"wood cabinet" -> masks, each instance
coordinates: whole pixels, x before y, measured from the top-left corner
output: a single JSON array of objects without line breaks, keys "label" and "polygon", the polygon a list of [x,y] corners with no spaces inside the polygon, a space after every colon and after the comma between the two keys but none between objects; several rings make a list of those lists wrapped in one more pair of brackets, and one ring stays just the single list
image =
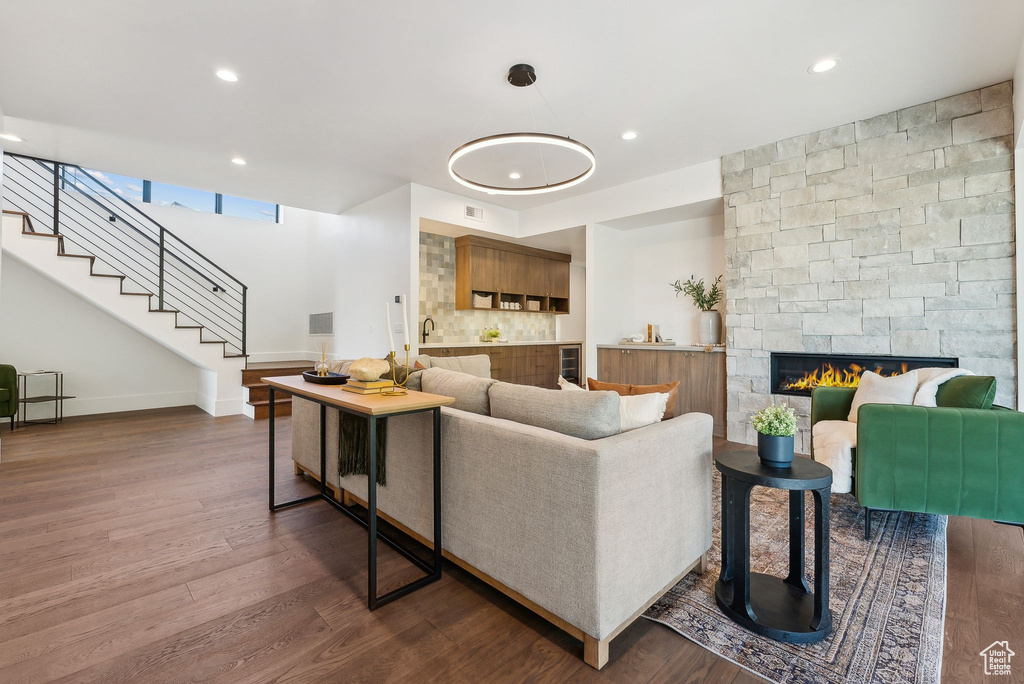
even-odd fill
[{"label": "wood cabinet", "polygon": [[569,313],[570,281],[570,255],[521,246],[506,242],[473,236],[456,238],[456,310],[475,309],[473,293],[491,296],[491,308],[501,310],[501,301],[517,303],[522,307],[518,311],[530,312],[529,303],[534,302],[538,307],[535,312],[562,314]]},{"label": "wood cabinet", "polygon": [[598,368],[598,380],[623,384],[645,385],[681,381],[677,394],[675,415],[691,412],[709,413],[714,419],[714,435],[725,436],[726,416],[726,393],[725,354],[677,349],[631,349],[599,348],[597,352]]},{"label": "wood cabinet", "polygon": [[[574,359],[577,366],[581,357],[580,345],[541,344],[535,345],[508,345],[490,344],[470,347],[437,347],[421,349],[422,353],[432,356],[460,356],[486,354],[490,357],[492,378],[506,382],[556,389],[559,375],[562,371],[563,349],[576,352],[565,357]],[[573,372],[579,378],[580,369],[576,367]]]}]

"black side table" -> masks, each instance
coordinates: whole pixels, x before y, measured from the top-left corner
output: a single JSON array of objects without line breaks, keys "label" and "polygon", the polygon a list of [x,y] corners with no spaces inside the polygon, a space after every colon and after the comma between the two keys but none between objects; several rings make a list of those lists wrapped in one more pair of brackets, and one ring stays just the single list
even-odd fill
[{"label": "black side table", "polygon": [[[828,605],[829,570],[829,501],[833,472],[826,466],[810,459],[797,457],[788,469],[763,466],[755,451],[732,451],[716,457],[716,468],[722,473],[722,570],[715,589],[717,606],[733,621],[754,632],[776,640],[792,643],[812,643],[822,640],[831,630],[831,617]],[[789,573],[785,579],[750,571],[749,544],[750,522],[750,492],[754,485],[789,490],[789,536],[790,540]],[[815,527],[814,592],[810,591],[805,577],[804,556],[804,491],[811,491],[815,502]]]}]

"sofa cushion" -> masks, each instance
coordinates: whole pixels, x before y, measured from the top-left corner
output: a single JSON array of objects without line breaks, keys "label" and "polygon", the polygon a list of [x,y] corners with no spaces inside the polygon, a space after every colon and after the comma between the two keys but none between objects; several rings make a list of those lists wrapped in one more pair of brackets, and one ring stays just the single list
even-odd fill
[{"label": "sofa cushion", "polygon": [[621,396],[632,396],[655,393],[668,393],[669,397],[662,420],[667,420],[675,417],[676,400],[680,381],[671,382],[654,385],[644,385],[622,384],[598,381],[588,376],[587,381],[589,390],[603,390],[614,391]]},{"label": "sofa cushion", "polygon": [[936,392],[936,405],[942,407],[972,408],[988,410],[992,408],[996,390],[996,379],[991,376],[961,376],[949,380],[939,386]]},{"label": "sofa cushion", "polygon": [[491,416],[551,430],[563,434],[584,439],[598,439],[618,434],[620,430],[620,398],[615,392],[571,392],[498,382],[489,389]]},{"label": "sofa cushion", "polygon": [[433,367],[420,372],[422,390],[429,393],[452,397],[456,399],[453,408],[483,415],[490,415],[490,410],[488,389],[498,381],[492,379],[479,377],[465,373]]},{"label": "sofa cushion", "polygon": [[870,371],[865,371],[860,378],[859,384],[853,399],[848,420],[856,423],[858,411],[862,404],[887,404],[912,405],[917,389],[917,371],[912,371],[892,377],[884,377]]},{"label": "sofa cushion", "polygon": [[0,388],[0,403],[7,401],[10,393],[8,389],[4,388]]},{"label": "sofa cushion", "polygon": [[491,378],[491,368],[489,355],[484,354],[480,355],[449,357],[431,357],[429,369],[438,368],[455,371],[483,378]]}]

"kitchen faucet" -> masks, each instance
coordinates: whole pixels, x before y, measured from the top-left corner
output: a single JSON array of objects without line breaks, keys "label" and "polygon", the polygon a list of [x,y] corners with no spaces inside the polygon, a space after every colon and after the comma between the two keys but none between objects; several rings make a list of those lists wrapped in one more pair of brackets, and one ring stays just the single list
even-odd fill
[{"label": "kitchen faucet", "polygon": [[435,330],[435,324],[433,320],[429,315],[423,320],[422,331],[422,343],[426,343],[429,333],[426,328],[428,320],[431,325],[431,331]]}]

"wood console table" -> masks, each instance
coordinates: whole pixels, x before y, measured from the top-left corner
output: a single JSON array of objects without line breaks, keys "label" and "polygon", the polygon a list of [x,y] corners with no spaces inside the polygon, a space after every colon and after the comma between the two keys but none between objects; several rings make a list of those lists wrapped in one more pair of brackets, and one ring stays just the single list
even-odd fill
[{"label": "wood console table", "polygon": [[[441,464],[441,430],[440,407],[454,404],[454,398],[420,392],[410,391],[404,396],[361,395],[345,391],[339,386],[316,385],[305,381],[301,375],[261,378],[269,386],[269,504],[271,512],[316,500],[324,500],[368,530],[368,609],[372,610],[439,579],[442,571]],[[377,443],[376,435],[377,421],[382,418],[428,411],[433,413],[433,565],[429,565],[378,528],[378,514],[376,505]],[[320,405],[320,492],[314,495],[279,503],[275,503],[275,391],[283,391]],[[326,407],[365,418],[367,422],[367,496],[368,522],[364,520],[347,507],[334,499],[326,486]],[[428,575],[377,597],[377,542],[379,538]]]}]

